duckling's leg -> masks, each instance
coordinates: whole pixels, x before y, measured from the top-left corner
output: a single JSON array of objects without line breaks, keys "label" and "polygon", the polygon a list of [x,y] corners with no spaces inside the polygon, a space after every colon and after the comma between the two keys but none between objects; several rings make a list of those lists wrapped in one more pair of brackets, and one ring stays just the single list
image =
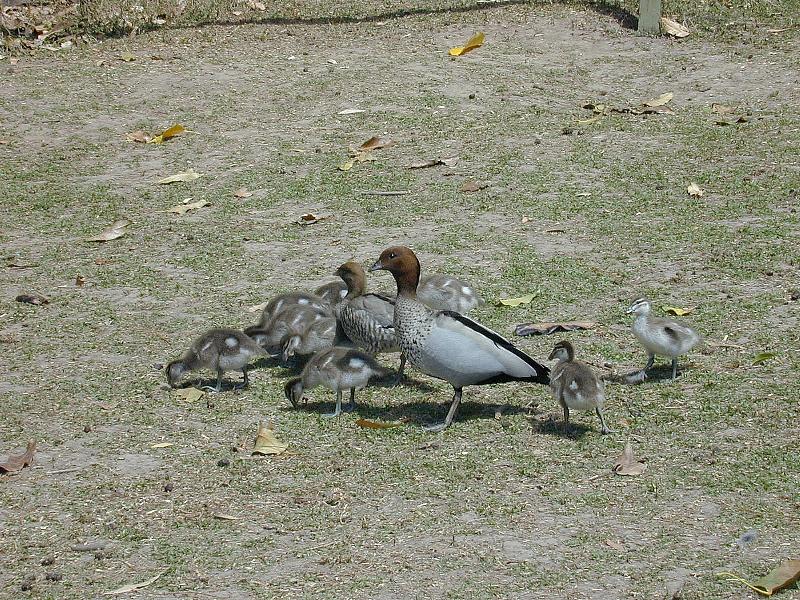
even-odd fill
[{"label": "duckling's leg", "polygon": [[249,380],[247,368],[246,366],[242,368],[243,380],[243,381],[240,385],[236,385],[235,384],[234,389],[244,389],[248,387],[249,385]]},{"label": "duckling's leg", "polygon": [[677,357],[673,357],[672,360],[672,378],[673,380],[677,378]]},{"label": "duckling's leg", "polygon": [[602,410],[598,405],[595,409],[601,423],[601,433],[604,434],[612,433],[612,430],[608,428],[605,422]]},{"label": "duckling's leg", "polygon": [[217,372],[217,382],[215,387],[209,386],[205,386],[201,389],[213,393],[220,393],[222,385],[223,371],[218,369]]},{"label": "duckling's leg", "polygon": [[449,410],[444,422],[436,425],[425,426],[423,430],[430,432],[440,432],[450,426],[456,413],[460,403],[462,395],[462,388],[454,388],[454,396]]},{"label": "duckling's leg", "polygon": [[336,403],[336,407],[333,413],[325,413],[321,416],[328,418],[333,418],[337,417],[341,414],[342,392],[341,390],[337,391]]},{"label": "duckling's leg", "polygon": [[561,403],[563,410],[564,419],[563,428],[566,432],[569,428],[569,409],[566,403],[562,402]]},{"label": "duckling's leg", "polygon": [[355,398],[355,392],[356,392],[355,388],[351,388],[350,393],[350,400],[348,404],[342,410],[346,412],[351,412],[355,409],[356,405]]}]

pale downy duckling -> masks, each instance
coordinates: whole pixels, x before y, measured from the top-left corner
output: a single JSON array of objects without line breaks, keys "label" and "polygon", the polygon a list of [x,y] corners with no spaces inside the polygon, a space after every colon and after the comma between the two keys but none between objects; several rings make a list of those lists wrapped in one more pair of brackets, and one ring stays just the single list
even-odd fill
[{"label": "pale downy duckling", "polygon": [[421,279],[417,291],[417,297],[419,301],[436,310],[451,310],[465,315],[474,308],[485,303],[473,286],[452,276],[440,274],[434,274]]},{"label": "pale downy duckling", "polygon": [[171,387],[175,387],[184,373],[202,369],[207,369],[217,372],[217,383],[215,388],[209,388],[216,392],[220,392],[221,388],[223,373],[227,371],[241,370],[243,374],[243,382],[241,387],[245,387],[249,384],[247,365],[254,359],[266,353],[252,338],[240,331],[232,329],[212,329],[195,340],[182,358],[171,362],[166,367],[167,381]]},{"label": "pale downy duckling", "polygon": [[570,342],[565,340],[557,343],[548,358],[550,360],[557,359],[558,363],[552,368],[550,375],[550,386],[554,397],[559,403],[563,409],[564,419],[564,427],[569,426],[569,409],[582,410],[589,410],[594,409],[601,422],[601,433],[606,434],[612,432],[606,425],[602,411],[605,399],[604,385],[587,364],[574,359],[574,349]]},{"label": "pale downy duckling", "polygon": [[343,281],[339,280],[322,285],[315,289],[313,293],[328,303],[332,306],[338,303],[346,296],[348,291],[347,286]]},{"label": "pale downy duckling", "polygon": [[[366,274],[360,264],[351,261],[342,264],[335,273],[346,283],[348,290],[347,296],[334,307],[335,315],[345,334],[356,346],[373,355],[380,353],[401,352],[395,335],[394,314],[394,300],[381,294],[373,293],[366,293]],[[401,359],[398,375],[402,375],[406,360],[405,355],[401,353]]]},{"label": "pale downy duckling", "polygon": [[387,375],[390,371],[379,364],[373,357],[358,349],[337,346],[316,353],[305,366],[300,377],[289,380],[286,384],[284,390],[286,397],[295,408],[302,398],[304,390],[310,389],[320,385],[327,387],[336,393],[336,407],[333,413],[322,414],[326,417],[337,417],[342,411],[342,395],[344,391],[350,390],[350,402],[345,410],[349,412],[355,408],[355,390],[365,388],[372,377]]},{"label": "pale downy duckling", "polygon": [[317,306],[312,304],[296,304],[288,306],[273,316],[265,327],[261,323],[257,326],[245,328],[244,332],[251,337],[270,354],[278,354],[282,352],[281,342],[286,335],[301,334],[307,330],[315,321],[330,318],[329,312],[325,309],[321,309]]},{"label": "pale downy duckling", "polygon": [[461,401],[462,387],[514,381],[526,381],[545,385],[549,384],[548,369],[517,348],[499,334],[456,312],[450,311],[435,311],[418,301],[416,295],[420,274],[420,264],[415,254],[407,247],[398,246],[385,249],[370,270],[387,270],[394,276],[397,286],[394,321],[398,343],[411,364],[426,374],[449,382],[454,387],[454,396],[444,423],[425,428],[431,431],[441,431],[451,424]]},{"label": "pale downy duckling", "polygon": [[648,352],[648,360],[646,365],[640,373],[645,377],[648,370],[653,366],[655,355],[670,357],[672,361],[672,379],[677,378],[677,357],[687,352],[700,341],[700,336],[694,329],[675,320],[651,316],[651,304],[646,298],[639,298],[626,310],[628,314],[632,313],[636,315],[632,328],[633,332]]},{"label": "pale downy duckling", "polygon": [[296,354],[301,356],[314,354],[319,351],[331,348],[342,338],[336,319],[331,316],[314,321],[304,332],[286,334],[281,342],[283,360],[287,361]]},{"label": "pale downy duckling", "polygon": [[306,306],[325,314],[333,317],[330,303],[317,295],[305,292],[290,292],[277,295],[271,299],[263,310],[258,325],[259,327],[264,329],[268,328],[273,318],[288,307],[296,305],[301,306]]}]

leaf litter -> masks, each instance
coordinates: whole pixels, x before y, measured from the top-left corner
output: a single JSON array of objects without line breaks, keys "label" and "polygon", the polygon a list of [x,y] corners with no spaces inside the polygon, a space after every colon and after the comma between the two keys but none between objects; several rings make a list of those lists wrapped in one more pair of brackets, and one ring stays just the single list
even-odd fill
[{"label": "leaf litter", "polygon": [[266,422],[260,421],[251,455],[278,455],[283,453],[287,450],[288,445],[278,440],[273,431],[273,426],[271,421]]},{"label": "leaf litter", "polygon": [[359,146],[358,148],[350,147],[349,151],[351,158],[336,167],[342,171],[349,171],[356,163],[371,162],[376,160],[373,151],[390,147],[394,145],[394,141],[387,138],[383,138],[378,136],[373,136]]},{"label": "leaf litter", "polygon": [[168,571],[164,570],[154,576],[142,582],[123,585],[119,588],[102,593],[105,595],[118,595],[133,592],[149,586],[154,583]]},{"label": "leaf litter", "polygon": [[170,184],[178,182],[189,182],[197,179],[203,175],[194,171],[191,167],[185,172],[180,173],[170,176],[166,177],[158,181],[159,184]]},{"label": "leaf litter", "polygon": [[409,164],[407,168],[412,169],[419,169],[432,167],[442,165],[453,168],[458,163],[459,159],[458,157],[451,157],[449,158],[439,158],[420,161]]},{"label": "leaf litter", "polygon": [[453,47],[449,49],[448,54],[451,56],[461,56],[482,46],[485,40],[485,35],[481,32],[473,35],[463,46]]},{"label": "leaf litter", "polygon": [[677,316],[683,316],[691,314],[694,310],[694,307],[687,308],[683,308],[670,306],[662,306],[662,310],[667,314],[671,314]]},{"label": "leaf litter", "polygon": [[519,336],[540,335],[551,335],[555,333],[592,329],[596,326],[596,322],[580,321],[568,321],[564,322],[554,322],[526,323],[518,324],[515,329],[515,334]]},{"label": "leaf litter", "polygon": [[534,298],[536,294],[528,294],[523,296],[515,298],[502,298],[498,300],[498,305],[500,306],[517,307],[524,304],[529,304]]},{"label": "leaf litter", "polygon": [[188,387],[175,390],[173,392],[174,395],[179,398],[189,402],[194,402],[198,400],[204,396],[205,392],[197,388],[193,387]]},{"label": "leaf litter", "polygon": [[184,132],[185,130],[184,126],[179,124],[175,124],[161,133],[149,139],[146,143],[151,144],[151,143],[158,144],[162,143]]},{"label": "leaf litter", "polygon": [[181,215],[185,214],[190,211],[211,205],[207,200],[200,200],[193,202],[186,202],[192,198],[189,198],[184,201],[184,203],[173,207],[168,211],[177,215]]},{"label": "leaf litter", "polygon": [[701,189],[697,183],[691,182],[687,188],[687,192],[689,196],[694,197],[701,197],[705,194],[705,190]]},{"label": "leaf litter", "polygon": [[718,577],[726,577],[728,582],[737,582],[745,585],[761,595],[769,597],[780,591],[794,586],[800,579],[800,559],[789,559],[784,561],[766,575],[752,583],[741,577],[729,572],[716,573]]},{"label": "leaf litter", "polygon": [[126,228],[131,222],[127,220],[118,220],[113,223],[97,236],[87,238],[86,241],[97,242],[105,242],[114,240],[126,235]]},{"label": "leaf litter", "polygon": [[30,440],[27,444],[26,450],[22,454],[16,455],[10,455],[4,460],[0,460],[0,473],[5,473],[16,472],[32,464],[36,450],[36,440]]},{"label": "leaf litter", "polygon": [[633,451],[630,442],[626,442],[624,450],[616,460],[612,469],[615,474],[625,476],[638,476],[644,473],[648,466],[634,457]]}]

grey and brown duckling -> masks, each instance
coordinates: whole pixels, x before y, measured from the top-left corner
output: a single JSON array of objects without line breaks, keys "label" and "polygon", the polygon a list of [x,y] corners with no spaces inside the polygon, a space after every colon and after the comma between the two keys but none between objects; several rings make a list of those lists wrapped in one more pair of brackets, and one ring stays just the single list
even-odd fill
[{"label": "grey and brown duckling", "polygon": [[282,350],[282,341],[286,335],[303,334],[311,325],[317,321],[331,318],[327,308],[321,308],[314,304],[290,304],[269,318],[265,325],[263,317],[259,325],[247,328],[243,331],[251,337],[270,354],[280,354]]},{"label": "grey and brown duckling", "polygon": [[557,363],[550,371],[550,386],[555,400],[559,402],[563,410],[565,429],[569,424],[569,410],[590,410],[594,409],[601,423],[601,433],[606,434],[611,432],[604,420],[603,410],[605,399],[605,392],[604,385],[588,365],[575,359],[574,349],[571,343],[565,340],[557,343],[549,356],[549,360],[557,359]]},{"label": "grey and brown duckling", "polygon": [[[366,273],[361,265],[353,261],[344,263],[335,272],[347,284],[348,292],[345,298],[334,307],[334,313],[346,336],[358,347],[372,354],[401,352],[395,333],[394,314],[395,300],[381,294],[366,292]],[[406,359],[405,354],[401,353],[401,359],[398,375],[403,375]]]},{"label": "grey and brown duckling", "polygon": [[332,306],[338,303],[346,296],[348,291],[347,286],[342,280],[337,280],[332,282],[324,284],[315,289],[313,293],[328,303]]},{"label": "grey and brown duckling", "polygon": [[305,366],[300,377],[294,378],[287,382],[284,389],[285,396],[295,408],[303,396],[304,391],[321,385],[336,392],[336,407],[334,412],[322,414],[326,417],[337,417],[342,411],[342,393],[350,390],[350,401],[345,410],[349,412],[355,408],[355,391],[367,386],[371,378],[385,376],[390,371],[378,363],[372,356],[358,349],[338,346],[315,353]]},{"label": "grey and brown duckling", "polygon": [[370,270],[388,270],[393,276],[397,285],[397,297],[395,302],[394,323],[398,342],[411,364],[426,374],[449,382],[454,387],[454,395],[444,422],[425,428],[429,431],[441,431],[451,424],[461,401],[463,387],[515,381],[538,383],[545,385],[549,384],[548,368],[517,348],[502,336],[457,312],[433,310],[417,299],[417,289],[420,277],[420,264],[412,250],[401,245],[385,249]]},{"label": "grey and brown duckling", "polygon": [[217,375],[216,386],[210,389],[216,392],[221,392],[223,372],[241,370],[243,375],[243,382],[241,387],[246,387],[249,383],[247,367],[251,361],[266,353],[256,342],[243,332],[238,330],[221,328],[209,330],[194,341],[182,358],[171,362],[166,367],[166,377],[170,386],[175,387],[183,375],[188,372],[203,369],[214,371]]},{"label": "grey and brown duckling", "polygon": [[692,328],[673,319],[655,317],[651,315],[651,304],[646,298],[638,298],[627,310],[628,314],[633,313],[635,318],[632,328],[634,334],[647,351],[648,359],[646,366],[639,373],[642,379],[646,378],[646,373],[653,365],[656,355],[672,358],[672,379],[677,378],[677,358],[687,352],[697,344],[701,338],[698,332]]},{"label": "grey and brown duckling", "polygon": [[314,354],[319,351],[328,349],[334,346],[344,344],[346,338],[334,317],[326,317],[312,322],[305,331],[298,333],[288,333],[281,341],[282,355],[284,362],[296,355],[305,356]]},{"label": "grey and brown duckling", "polygon": [[288,292],[276,296],[270,299],[266,306],[263,310],[258,325],[259,327],[264,329],[268,328],[273,318],[286,309],[292,306],[303,306],[308,307],[328,316],[333,316],[330,302],[315,294],[304,292]]},{"label": "grey and brown duckling", "polygon": [[417,299],[435,310],[448,310],[460,313],[465,315],[474,308],[483,304],[483,300],[473,286],[453,276],[442,274],[434,274],[421,279],[417,291]]}]

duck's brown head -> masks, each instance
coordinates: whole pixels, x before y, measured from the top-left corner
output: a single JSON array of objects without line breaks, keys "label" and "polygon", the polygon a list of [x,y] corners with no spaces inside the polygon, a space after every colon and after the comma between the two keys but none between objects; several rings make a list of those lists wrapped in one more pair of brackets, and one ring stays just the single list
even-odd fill
[{"label": "duck's brown head", "polygon": [[381,270],[389,271],[394,277],[396,281],[399,295],[415,296],[420,276],[420,264],[415,254],[410,248],[403,246],[393,246],[383,251],[378,259],[370,269],[370,271]]},{"label": "duck's brown head", "polygon": [[574,358],[574,349],[571,343],[568,340],[564,340],[557,343],[554,347],[548,358],[550,360],[557,359],[560,361],[572,361]]},{"label": "duck's brown head", "polygon": [[337,270],[335,274],[341,278],[347,286],[348,290],[348,297],[355,297],[363,294],[366,290],[366,274],[363,268],[359,263],[352,261],[348,261],[340,266]]}]

